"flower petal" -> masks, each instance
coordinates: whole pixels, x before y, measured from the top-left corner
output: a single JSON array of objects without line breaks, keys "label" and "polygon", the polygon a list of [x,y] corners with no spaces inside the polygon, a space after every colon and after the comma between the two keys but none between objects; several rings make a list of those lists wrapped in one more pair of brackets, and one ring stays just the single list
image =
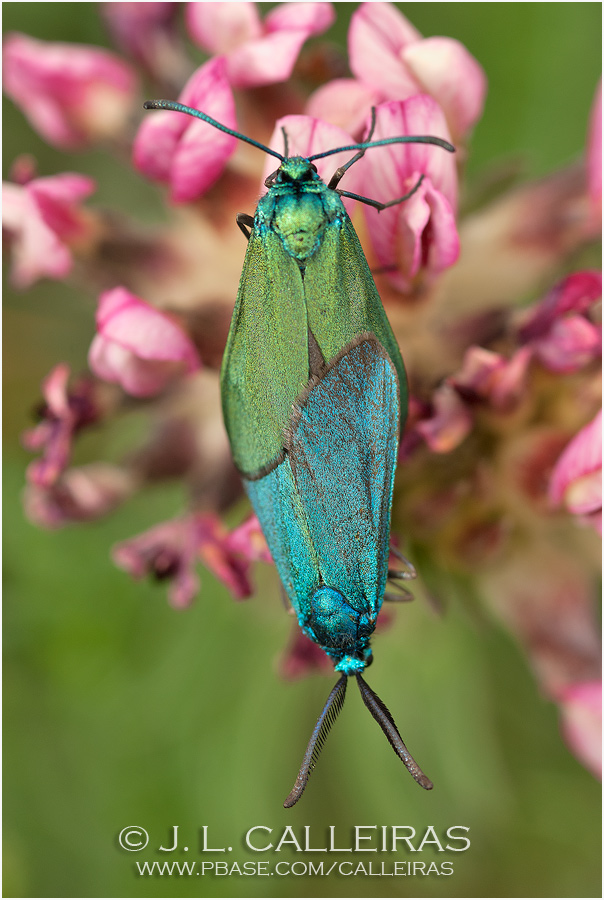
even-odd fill
[{"label": "flower petal", "polygon": [[433,96],[442,108],[452,132],[455,136],[464,134],[482,115],[487,88],[485,72],[476,60],[461,43],[454,39],[443,37],[431,37],[407,46],[401,52],[402,61],[413,75],[423,91]]},{"label": "flower petal", "polygon": [[249,41],[227,55],[227,72],[230,83],[237,88],[253,87],[283,82],[290,77],[300,51],[307,38],[305,31],[277,31],[253,41]]},{"label": "flower petal", "polygon": [[38,279],[45,276],[56,279],[64,278],[72,269],[72,257],[69,249],[46,223],[34,195],[29,190],[33,182],[23,187],[3,182],[3,205],[2,216],[3,226],[11,237],[12,264],[11,279],[14,285],[19,288],[27,288]]},{"label": "flower petal", "polygon": [[101,295],[97,312],[97,323],[98,333],[92,343],[89,353],[89,364],[98,377],[121,384],[124,389],[135,396],[149,396],[159,391],[182,370],[182,364],[187,372],[194,372],[201,364],[196,349],[189,337],[169,317],[123,288],[116,288]]},{"label": "flower petal", "polygon": [[356,138],[360,138],[363,127],[372,107],[377,105],[381,96],[371,87],[351,78],[343,78],[331,81],[317,89],[308,99],[305,111],[308,116],[322,120],[343,129]]},{"label": "flower petal", "polygon": [[192,39],[211,54],[226,54],[251,40],[257,39],[262,33],[262,27],[256,4],[252,2],[190,2],[186,4],[185,17],[185,24]]},{"label": "flower petal", "polygon": [[217,516],[198,516],[198,550],[200,557],[204,563],[226,586],[237,600],[245,599],[252,594],[252,587],[248,575],[250,567],[250,561],[233,552],[229,546],[228,533]]},{"label": "flower petal", "polygon": [[4,86],[7,93],[21,108],[33,127],[51,144],[67,149],[75,149],[86,145],[97,139],[114,136],[122,128],[129,113],[136,89],[136,79],[130,67],[113,54],[100,48],[74,44],[46,42],[15,33],[7,36],[4,46]]},{"label": "flower petal", "polygon": [[600,357],[602,349],[601,330],[581,315],[569,315],[554,322],[547,335],[532,342],[535,355],[545,367],[554,372],[573,372],[587,365],[593,360]]},{"label": "flower petal", "polygon": [[168,598],[175,608],[186,608],[191,604],[199,590],[199,579],[196,573],[198,525],[195,515],[166,521],[133,538],[116,545],[112,548],[112,558],[115,564],[137,579],[147,575],[169,582]]},{"label": "flower petal", "polygon": [[276,31],[293,30],[303,31],[307,36],[320,34],[327,30],[335,22],[335,12],[332,4],[328,2],[287,2],[277,6],[268,12],[265,21],[265,28],[268,33]]},{"label": "flower petal", "polygon": [[362,4],[352,17],[348,34],[348,44],[350,68],[357,79],[379,91],[385,96],[401,100],[420,92],[421,87],[414,77],[401,63],[401,51],[410,43],[421,40],[421,35],[392,3],[372,2]]},{"label": "flower petal", "polygon": [[445,383],[436,389],[433,396],[434,411],[431,417],[418,423],[415,427],[417,432],[421,434],[432,451],[438,453],[448,453],[460,444],[472,429],[472,417],[456,391],[451,385]]},{"label": "flower petal", "polygon": [[559,700],[562,717],[561,725],[564,737],[570,749],[580,762],[597,777],[601,779],[602,773],[602,681],[591,681],[570,685],[560,691]]},{"label": "flower petal", "polygon": [[543,299],[524,313],[523,321],[518,331],[519,337],[522,342],[527,342],[546,335],[555,322],[569,312],[584,314],[588,312],[592,306],[602,295],[602,272],[597,270],[583,270],[571,274],[558,283]]},{"label": "flower petal", "polygon": [[[388,272],[387,277],[400,290],[406,291],[422,268],[436,274],[456,261],[459,251],[459,243],[454,214],[457,197],[457,178],[451,154],[438,147],[422,144],[405,143],[372,148],[357,165],[363,181],[361,194],[383,202],[389,202],[406,194],[416,187],[422,174],[424,179],[412,196],[402,203],[380,211],[370,208],[364,209],[372,244],[380,264],[387,268],[397,267],[399,272]],[[396,136],[433,135],[449,139],[449,134],[442,112],[432,97],[421,95],[402,102],[390,102],[379,106],[376,111],[375,140]]]},{"label": "flower petal", "polygon": [[[189,117],[187,126],[176,147],[171,164],[170,181],[172,188],[172,198],[174,202],[186,202],[197,198],[212,186],[224,169],[237,144],[237,139],[200,120]],[[226,63],[222,57],[210,61],[200,68],[183,92],[181,102],[201,110],[224,125],[233,129],[237,127],[234,99],[226,74]]]},{"label": "flower petal", "polygon": [[[134,143],[133,152],[134,165],[149,178],[170,183],[174,202],[187,202],[198,198],[213,184],[222,172],[230,155],[234,152],[237,141],[233,136],[223,133],[211,125],[182,113],[161,110],[152,112],[141,124]],[[224,58],[220,57],[211,60],[199,68],[188,81],[179,97],[181,103],[202,111],[228,127],[236,128],[234,99],[226,75],[226,64]]]},{"label": "flower petal", "polygon": [[601,478],[602,456],[602,412],[600,411],[593,420],[580,431],[567,446],[558,460],[551,475],[549,487],[549,497],[552,504],[557,506],[564,504],[572,513],[581,514],[596,512],[602,507],[602,483]]}]

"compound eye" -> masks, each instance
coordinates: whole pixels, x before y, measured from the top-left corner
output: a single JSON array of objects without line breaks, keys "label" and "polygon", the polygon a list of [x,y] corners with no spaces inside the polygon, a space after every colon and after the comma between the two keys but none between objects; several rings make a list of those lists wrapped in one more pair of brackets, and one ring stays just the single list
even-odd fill
[{"label": "compound eye", "polygon": [[314,163],[311,163],[311,167],[314,172],[317,173],[318,173],[317,167],[316,167]]}]

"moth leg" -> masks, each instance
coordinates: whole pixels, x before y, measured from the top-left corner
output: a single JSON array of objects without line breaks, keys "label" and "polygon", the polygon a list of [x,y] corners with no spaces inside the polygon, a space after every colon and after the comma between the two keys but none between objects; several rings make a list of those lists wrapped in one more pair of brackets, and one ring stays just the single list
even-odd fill
[{"label": "moth leg", "polygon": [[403,588],[397,587],[399,593],[385,592],[383,596],[384,601],[396,603],[405,602],[410,602],[415,600],[414,595],[409,591]]},{"label": "moth leg", "polygon": [[395,577],[401,579],[415,579],[417,576],[417,572],[414,566],[401,552],[397,547],[392,544],[390,546],[390,553],[398,559],[405,566],[405,570],[398,571],[390,570],[389,568],[389,577]]},{"label": "moth leg", "polygon": [[341,196],[353,199],[371,206],[379,211],[383,210],[401,203],[407,200],[418,190],[426,175],[422,174],[412,189],[406,194],[401,197],[385,203],[380,202],[348,191],[340,190],[335,191]]},{"label": "moth leg", "polygon": [[[329,189],[335,190],[339,182],[347,170],[365,154],[367,148],[364,148],[359,151],[345,164],[337,169],[327,185]],[[371,112],[371,123],[369,132],[364,142],[370,142],[374,133],[376,122],[376,112],[375,107],[372,107]]]},{"label": "moth leg", "polygon": [[248,214],[243,213],[239,213],[236,217],[236,221],[238,226],[248,241],[254,224],[254,218]]}]

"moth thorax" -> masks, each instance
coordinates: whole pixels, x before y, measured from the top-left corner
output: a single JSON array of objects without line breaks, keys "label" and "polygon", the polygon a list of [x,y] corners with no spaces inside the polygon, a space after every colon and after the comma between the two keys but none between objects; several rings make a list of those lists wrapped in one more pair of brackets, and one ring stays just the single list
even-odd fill
[{"label": "moth thorax", "polygon": [[319,247],[323,234],[328,222],[320,197],[316,193],[294,192],[279,199],[273,222],[274,230],[280,237],[287,252],[296,259],[303,260],[312,255]]}]

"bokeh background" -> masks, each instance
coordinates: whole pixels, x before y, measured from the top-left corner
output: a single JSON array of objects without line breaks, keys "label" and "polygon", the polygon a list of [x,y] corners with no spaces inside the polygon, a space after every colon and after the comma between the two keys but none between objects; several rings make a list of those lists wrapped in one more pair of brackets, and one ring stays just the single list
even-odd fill
[{"label": "bokeh background", "polygon": [[[289,637],[290,621],[283,613],[275,573],[267,566],[258,566],[256,597],[239,605],[206,570],[200,599],[185,613],[169,608],[162,585],[132,582],[109,561],[109,546],[172,516],[182,503],[180,488],[163,486],[139,495],[111,519],[53,533],[40,532],[24,520],[19,501],[28,457],[19,447],[19,433],[30,425],[41,379],[60,358],[81,368],[94,330],[94,301],[74,287],[43,280],[24,295],[5,287],[4,349],[5,573],[5,801],[4,896],[431,896],[600,896],[600,787],[572,756],[560,738],[556,707],[540,697],[526,660],[507,633],[481,618],[461,597],[451,596],[442,619],[421,601],[399,610],[393,627],[376,638],[371,684],[391,709],[406,741],[437,787],[430,795],[418,789],[404,772],[353,690],[302,801],[290,812],[282,809],[314,721],[333,683],[331,676],[284,684],[276,674],[276,661]],[[526,178],[542,175],[581,156],[600,63],[601,6],[595,3],[411,3],[399,5],[424,35],[445,34],[460,39],[484,66],[490,83],[486,109],[473,137],[467,175],[470,192],[492,165],[513,159]],[[434,826],[440,836],[451,825],[469,825],[472,847],[465,853],[432,854],[435,860],[454,859],[455,875],[408,878],[137,878],[133,856],[117,848],[116,835],[125,825],[145,826],[157,847],[176,823],[187,833],[209,824],[213,846],[233,845],[236,860],[259,859],[244,848],[243,835],[251,826],[309,828],[319,844],[330,824],[346,846],[354,824]],[[70,170],[92,174],[100,184],[93,203],[121,208],[133,217],[158,222],[164,214],[159,192],[121,163],[97,150],[70,156],[47,147],[10,103],[4,102],[5,167],[24,151],[36,156],[41,175]],[[42,38],[109,45],[95,3],[4,3],[4,27]],[[122,428],[85,437],[77,461],[118,456],[132,437]],[[353,4],[338,3],[338,21],[328,38],[343,44]],[[272,862],[303,857],[284,849]],[[365,856],[391,864],[394,854]]]}]

